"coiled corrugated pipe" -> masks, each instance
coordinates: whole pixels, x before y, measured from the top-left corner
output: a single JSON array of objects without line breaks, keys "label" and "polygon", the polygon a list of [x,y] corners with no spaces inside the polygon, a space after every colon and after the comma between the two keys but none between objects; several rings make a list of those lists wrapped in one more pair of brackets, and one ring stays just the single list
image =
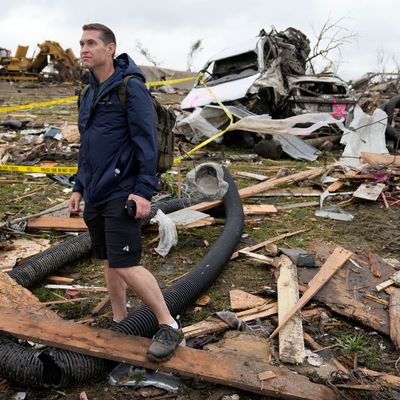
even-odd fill
[{"label": "coiled corrugated pipe", "polygon": [[[218,239],[199,263],[193,270],[171,288],[165,292],[164,296],[168,307],[173,316],[179,315],[186,307],[190,305],[213,283],[229,260],[242,234],[244,220],[242,206],[242,202],[236,188],[233,180],[225,168],[224,171],[224,179],[229,185],[229,189],[224,198],[226,220],[224,230]],[[120,323],[114,329],[127,334],[149,337],[153,335],[159,326],[153,313],[144,305],[132,315]]]},{"label": "coiled corrugated pipe", "polygon": [[[50,248],[32,257],[26,261],[20,264],[12,270],[9,274],[17,283],[26,288],[34,286],[43,281],[48,276],[55,273],[56,271],[70,263],[90,254],[92,250],[90,238],[88,231],[82,234]],[[143,225],[147,225],[152,217],[156,214],[159,208],[165,213],[169,213],[187,207],[196,203],[196,202],[190,199],[175,199],[170,201],[160,202],[153,205],[149,216],[143,220]]]},{"label": "coiled corrugated pipe", "polygon": [[[23,351],[26,355],[23,359],[13,360],[12,364],[4,361],[10,353],[11,341],[0,336],[0,371],[7,379],[30,386],[51,386],[61,388],[77,382],[83,382],[101,374],[110,368],[111,363],[106,361],[63,350],[49,348],[40,353],[36,350],[22,348],[16,344],[15,352]],[[224,168],[224,179],[229,183],[229,188],[224,198],[226,221],[224,229],[220,237],[213,245],[207,254],[193,270],[165,293],[166,302],[173,316],[178,315],[207,289],[209,288],[229,260],[241,236],[243,228],[243,211],[240,197],[233,180],[228,171]],[[152,336],[158,328],[157,320],[147,307],[143,307],[118,325],[117,330],[131,335]]]}]

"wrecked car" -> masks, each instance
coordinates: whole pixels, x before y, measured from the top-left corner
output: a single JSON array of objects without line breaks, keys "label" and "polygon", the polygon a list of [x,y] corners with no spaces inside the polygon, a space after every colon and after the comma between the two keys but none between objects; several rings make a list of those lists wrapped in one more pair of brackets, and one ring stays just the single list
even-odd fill
[{"label": "wrecked car", "polygon": [[289,28],[282,32],[271,31],[268,35],[263,29],[258,36],[232,48],[225,49],[209,60],[201,71],[205,84],[211,89],[211,93],[202,84],[201,78],[197,80],[193,88],[182,102],[181,107],[185,110],[189,110],[218,102],[216,99],[224,103],[243,106],[255,114],[269,114],[273,118],[282,118],[307,113],[326,112],[330,113],[338,119],[346,120],[347,116],[354,108],[356,100],[347,83],[335,76],[326,74],[322,75],[305,75],[307,58],[310,52],[309,39],[301,32],[293,28]]},{"label": "wrecked car", "polygon": [[288,76],[289,94],[286,106],[286,116],[298,115],[308,113],[319,113],[324,112],[331,113],[333,117],[347,121],[348,117],[352,112],[356,103],[355,95],[351,91],[349,85],[338,77],[330,75],[315,75],[309,76]]},{"label": "wrecked car", "polygon": [[288,94],[287,75],[305,75],[306,61],[310,50],[309,41],[303,33],[293,28],[289,28],[282,32],[273,31],[269,34],[262,30],[259,35],[235,47],[226,49],[219,53],[208,61],[202,70],[204,82],[212,90],[211,94],[202,84],[201,79],[197,80],[193,88],[181,103],[182,109],[192,109],[217,102],[214,96],[223,102],[238,102],[257,114],[269,114],[274,116],[279,108],[281,102]]}]

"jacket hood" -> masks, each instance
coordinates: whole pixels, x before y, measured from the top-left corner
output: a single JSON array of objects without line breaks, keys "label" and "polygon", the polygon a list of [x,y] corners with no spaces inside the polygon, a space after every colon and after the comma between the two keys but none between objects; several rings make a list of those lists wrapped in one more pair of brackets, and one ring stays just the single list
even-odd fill
[{"label": "jacket hood", "polygon": [[[126,53],[122,53],[112,61],[114,62],[115,74],[114,74],[117,79],[119,78],[122,79],[127,75],[135,75],[141,79],[143,83],[146,83],[146,79],[144,74],[140,67],[139,68],[130,56]],[[92,85],[96,84],[96,80],[92,72],[90,72],[89,81]]]},{"label": "jacket hood", "polygon": [[123,53],[118,56],[118,57],[114,59],[114,66],[117,72],[122,74],[122,77],[133,74],[139,77],[143,82],[144,83],[147,81],[143,72],[136,64],[128,54],[124,53]]}]

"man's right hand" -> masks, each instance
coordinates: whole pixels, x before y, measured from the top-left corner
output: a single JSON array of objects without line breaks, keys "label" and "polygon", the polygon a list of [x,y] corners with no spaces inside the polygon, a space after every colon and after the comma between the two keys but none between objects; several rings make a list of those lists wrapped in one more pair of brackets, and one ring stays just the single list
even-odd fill
[{"label": "man's right hand", "polygon": [[80,202],[82,198],[82,194],[79,192],[73,192],[69,200],[68,206],[71,213],[79,213],[80,211]]}]

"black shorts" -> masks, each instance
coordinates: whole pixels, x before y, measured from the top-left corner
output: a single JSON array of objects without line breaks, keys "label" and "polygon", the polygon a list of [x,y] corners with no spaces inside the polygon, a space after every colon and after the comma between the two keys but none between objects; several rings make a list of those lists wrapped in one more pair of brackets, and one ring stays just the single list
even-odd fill
[{"label": "black shorts", "polygon": [[126,211],[125,206],[127,198],[119,198],[96,207],[85,205],[83,217],[88,228],[90,234],[93,250],[96,257],[103,260],[108,260],[110,268],[123,268],[140,265],[141,255],[141,220],[136,219],[129,216]]}]

